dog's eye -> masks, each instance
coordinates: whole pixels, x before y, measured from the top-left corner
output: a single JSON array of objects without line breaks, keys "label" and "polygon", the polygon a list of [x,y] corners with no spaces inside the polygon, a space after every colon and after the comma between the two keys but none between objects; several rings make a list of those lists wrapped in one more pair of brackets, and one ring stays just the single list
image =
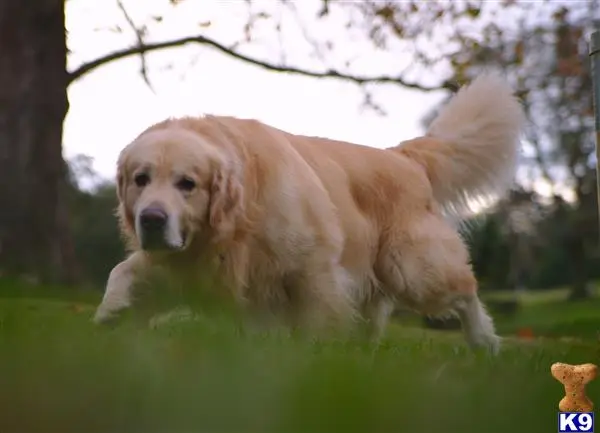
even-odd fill
[{"label": "dog's eye", "polygon": [[179,190],[183,191],[188,192],[192,191],[196,186],[196,184],[192,179],[185,177],[186,178],[181,178],[176,184],[176,186]]},{"label": "dog's eye", "polygon": [[150,183],[150,178],[147,174],[143,173],[140,173],[135,176],[134,180],[135,184],[139,187],[143,187]]}]

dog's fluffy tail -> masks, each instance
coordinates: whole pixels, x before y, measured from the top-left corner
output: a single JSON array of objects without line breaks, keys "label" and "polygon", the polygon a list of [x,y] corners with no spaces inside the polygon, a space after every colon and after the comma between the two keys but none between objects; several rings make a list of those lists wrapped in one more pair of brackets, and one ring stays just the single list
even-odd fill
[{"label": "dog's fluffy tail", "polygon": [[419,163],[425,168],[433,189],[434,197],[445,210],[460,214],[470,210],[472,203],[500,196],[510,188],[516,170],[520,138],[525,118],[521,105],[513,95],[512,89],[499,75],[487,74],[477,78],[470,85],[459,90],[441,111],[431,124],[425,136],[402,143],[394,149]]}]

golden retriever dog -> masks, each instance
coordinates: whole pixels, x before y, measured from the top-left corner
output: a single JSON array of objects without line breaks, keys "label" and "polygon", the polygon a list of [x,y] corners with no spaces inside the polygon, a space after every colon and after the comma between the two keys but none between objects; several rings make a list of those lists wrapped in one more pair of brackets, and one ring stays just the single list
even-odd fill
[{"label": "golden retriever dog", "polygon": [[146,129],[119,155],[117,181],[120,223],[132,253],[111,271],[105,293],[94,320],[102,323],[134,303],[133,287],[154,268],[164,269],[191,284],[208,274],[217,276],[221,292],[252,316],[274,315],[290,326],[317,331],[361,323],[373,338],[379,338],[395,305],[404,305],[426,315],[457,314],[462,321],[466,340],[473,347],[483,346],[496,352],[500,345],[492,321],[478,297],[468,251],[457,230],[455,216],[468,209],[473,200],[501,195],[510,187],[515,171],[524,114],[508,85],[498,76],[486,73],[458,91],[430,125],[426,135],[385,150],[322,138],[294,135],[253,120],[214,116],[165,120]]}]

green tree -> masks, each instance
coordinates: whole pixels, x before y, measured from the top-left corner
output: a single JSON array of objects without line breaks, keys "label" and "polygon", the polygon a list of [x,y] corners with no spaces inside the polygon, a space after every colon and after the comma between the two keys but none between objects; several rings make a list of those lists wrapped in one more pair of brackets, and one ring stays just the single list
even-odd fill
[{"label": "green tree", "polygon": [[521,98],[530,122],[527,132],[520,181],[526,189],[532,190],[542,182],[551,187],[555,199],[563,195],[571,202],[566,204],[562,199],[555,203],[552,228],[558,233],[551,238],[567,253],[572,300],[588,296],[589,267],[588,258],[596,256],[598,233],[598,215],[595,190],[595,147],[591,76],[586,36],[595,26],[600,16],[595,2],[533,3],[528,4],[514,2],[512,6],[496,11],[498,19],[485,25],[477,38],[465,42],[465,49],[450,56],[455,81],[463,81],[490,67],[501,69],[511,79]]}]

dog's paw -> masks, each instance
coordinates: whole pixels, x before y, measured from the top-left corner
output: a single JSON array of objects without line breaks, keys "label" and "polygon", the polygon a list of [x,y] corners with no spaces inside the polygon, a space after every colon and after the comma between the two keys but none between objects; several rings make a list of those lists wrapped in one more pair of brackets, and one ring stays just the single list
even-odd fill
[{"label": "dog's paw", "polygon": [[480,334],[471,338],[470,338],[468,342],[471,348],[475,350],[486,350],[490,355],[495,356],[499,354],[501,348],[502,338],[494,334]]},{"label": "dog's paw", "polygon": [[499,354],[501,348],[502,342],[501,337],[495,335],[488,337],[487,345],[486,345],[491,355],[495,356]]},{"label": "dog's paw", "polygon": [[156,329],[167,325],[176,323],[189,321],[197,319],[197,318],[191,309],[187,308],[177,308],[165,313],[156,315],[150,319],[149,324],[150,329]]},{"label": "dog's paw", "polygon": [[110,324],[108,323],[114,322],[118,314],[105,311],[97,310],[92,319],[92,322],[97,325]]},{"label": "dog's paw", "polygon": [[129,306],[122,306],[118,307],[114,306],[110,308],[100,305],[97,309],[92,319],[93,323],[98,325],[111,324],[117,321],[117,320],[128,307]]}]

